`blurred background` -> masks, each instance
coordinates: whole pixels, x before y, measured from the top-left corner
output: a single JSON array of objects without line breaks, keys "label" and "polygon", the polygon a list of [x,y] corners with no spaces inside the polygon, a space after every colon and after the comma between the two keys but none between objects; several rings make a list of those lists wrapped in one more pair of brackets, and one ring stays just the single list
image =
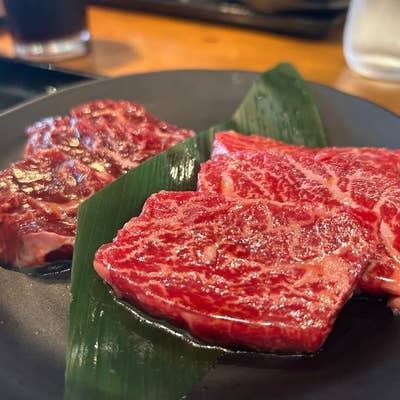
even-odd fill
[{"label": "blurred background", "polygon": [[169,69],[231,69],[263,71],[282,61],[292,62],[307,79],[329,85],[349,93],[366,98],[399,113],[400,75],[400,0],[263,0],[220,1],[214,0],[87,0],[0,0],[0,89],[14,95],[1,103],[9,105],[25,97],[52,91],[81,80]]}]

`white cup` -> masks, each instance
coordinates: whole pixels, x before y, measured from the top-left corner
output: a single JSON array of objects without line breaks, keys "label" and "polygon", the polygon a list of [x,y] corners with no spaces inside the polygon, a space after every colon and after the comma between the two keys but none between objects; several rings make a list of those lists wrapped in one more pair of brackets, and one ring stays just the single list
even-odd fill
[{"label": "white cup", "polygon": [[352,0],[350,6],[347,17],[344,33],[344,52],[345,58],[350,68],[362,75],[369,78],[388,80],[400,80],[400,0]]}]

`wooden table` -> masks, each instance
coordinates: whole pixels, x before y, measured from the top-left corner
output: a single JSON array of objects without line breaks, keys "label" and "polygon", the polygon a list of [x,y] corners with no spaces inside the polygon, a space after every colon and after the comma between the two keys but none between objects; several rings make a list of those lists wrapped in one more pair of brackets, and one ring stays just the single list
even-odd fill
[{"label": "wooden table", "polygon": [[[169,69],[235,69],[261,71],[269,68],[282,61],[289,61],[295,64],[305,78],[332,86],[345,92],[366,98],[400,114],[400,83],[383,82],[366,79],[349,70],[344,61],[340,33],[333,38],[321,40],[308,40],[252,30],[205,23],[141,13],[94,7],[89,8],[89,24],[93,39],[92,52],[85,57],[57,63],[63,67],[109,76]],[[0,37],[0,54],[13,56],[11,38],[4,32]]]}]

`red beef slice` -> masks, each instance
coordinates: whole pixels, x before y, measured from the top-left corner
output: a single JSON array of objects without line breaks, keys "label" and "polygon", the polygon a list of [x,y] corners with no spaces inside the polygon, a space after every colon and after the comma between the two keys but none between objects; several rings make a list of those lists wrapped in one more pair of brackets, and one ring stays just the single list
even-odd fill
[{"label": "red beef slice", "polygon": [[40,149],[57,147],[71,157],[79,160],[98,170],[106,171],[117,177],[131,169],[147,159],[192,136],[195,132],[184,129],[180,129],[151,115],[140,105],[129,101],[105,100],[99,100],[79,106],[71,110],[71,117],[46,118],[27,129],[28,141],[26,148],[26,155],[31,155]]},{"label": "red beef slice", "polygon": [[351,295],[372,251],[367,232],[352,215],[337,207],[331,208],[309,204],[286,205],[275,202],[230,198],[211,193],[185,192],[159,192],[148,199],[140,216],[132,219],[121,229],[113,242],[102,246],[95,256],[94,266],[99,275],[110,284],[118,295],[158,317],[167,319],[186,328],[195,336],[211,343],[285,352],[313,352],[319,349],[328,335],[338,312]]},{"label": "red beef slice", "polygon": [[[366,225],[374,234],[377,247],[376,254],[359,284],[362,289],[373,294],[385,294],[400,295],[400,218],[397,211],[400,206],[400,184],[399,167],[400,153],[395,150],[366,148],[336,148],[310,149],[289,145],[289,151],[285,151],[284,144],[279,142],[274,148],[269,138],[265,143],[269,150],[257,152],[251,151],[241,151],[223,155],[214,155],[213,160],[203,163],[199,177],[199,190],[246,198],[260,198],[286,202],[310,201],[316,204],[321,203],[329,205],[344,205]],[[244,149],[247,138],[242,136],[243,142],[239,149]],[[232,145],[229,150],[235,151]]]},{"label": "red beef slice", "polygon": [[0,258],[6,263],[21,267],[44,265],[55,260],[72,258],[78,204],[113,180],[109,174],[97,172],[76,160],[70,160],[60,151],[56,149],[39,151],[35,156],[13,164],[8,168],[0,173]]}]

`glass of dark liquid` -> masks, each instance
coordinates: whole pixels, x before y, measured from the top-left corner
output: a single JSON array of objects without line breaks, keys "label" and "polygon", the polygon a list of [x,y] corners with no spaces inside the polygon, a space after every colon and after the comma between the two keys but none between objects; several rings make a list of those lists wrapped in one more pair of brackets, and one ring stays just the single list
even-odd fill
[{"label": "glass of dark liquid", "polygon": [[14,41],[15,52],[18,57],[41,61],[53,61],[80,56],[87,52],[90,38],[86,23],[86,17],[85,0],[4,0],[9,29]]}]

